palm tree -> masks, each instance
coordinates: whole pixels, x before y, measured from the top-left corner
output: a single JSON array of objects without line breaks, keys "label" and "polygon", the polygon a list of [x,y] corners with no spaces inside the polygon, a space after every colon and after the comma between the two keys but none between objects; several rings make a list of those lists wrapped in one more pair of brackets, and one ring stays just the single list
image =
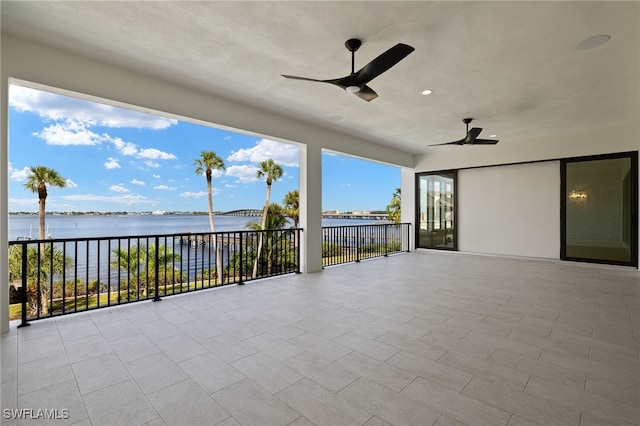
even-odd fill
[{"label": "palm tree", "polygon": [[[29,314],[33,316],[38,314],[45,315],[50,312],[49,297],[52,290],[54,277],[62,275],[64,271],[72,267],[73,263],[73,259],[67,256],[65,257],[63,252],[52,245],[54,244],[48,244],[44,250],[39,250],[38,247],[28,247],[26,255],[26,261],[27,265],[26,272],[27,293]],[[23,260],[22,246],[14,245],[9,247],[9,282],[18,287],[22,285],[22,264]]]},{"label": "palm tree", "polygon": [[[214,170],[225,170],[226,168],[223,160],[214,151],[202,151],[200,157],[193,162],[196,167],[195,172],[198,175],[205,174],[207,183],[208,205],[208,211],[211,233],[215,232],[213,213],[212,175]],[[216,255],[216,261],[217,279],[222,280],[222,257],[219,245],[214,240],[214,248]]]},{"label": "palm tree", "polygon": [[[252,221],[248,222],[246,226],[252,230],[276,230],[283,229],[287,226],[287,221],[283,207],[276,203],[271,203],[268,208],[267,218],[264,226],[259,223]],[[286,244],[286,233],[282,232],[268,232],[266,235],[266,247],[267,275],[271,274],[274,262],[278,262],[279,253],[276,251]],[[285,261],[281,259],[281,266],[284,266]],[[260,258],[256,257],[256,265]]]},{"label": "palm tree", "polygon": [[[262,214],[261,229],[265,231],[270,200],[271,190],[271,184],[283,176],[284,172],[281,166],[272,159],[268,159],[259,163],[259,169],[256,175],[258,179],[266,178],[266,183],[267,187],[265,203]],[[259,234],[258,246],[256,258],[254,265],[252,276],[255,279],[257,275],[258,260],[259,260],[262,248],[262,233]]]},{"label": "palm tree", "polygon": [[175,269],[174,263],[181,261],[181,255],[173,253],[170,247],[161,244],[157,249],[155,244],[150,244],[148,248],[143,244],[139,245],[135,245],[129,248],[114,248],[112,251],[113,256],[110,264],[112,268],[129,273],[131,282],[126,284],[129,290],[135,290],[128,287],[131,284],[135,284],[138,288],[137,292],[138,296],[145,296],[145,289],[142,284],[150,285],[155,281],[156,257],[157,254],[157,264],[159,271],[158,280],[166,285],[168,277],[164,275],[167,266]]},{"label": "palm tree", "polygon": [[33,192],[38,194],[39,202],[39,239],[45,239],[45,211],[47,194],[47,185],[61,188],[67,186],[67,181],[56,170],[43,166],[37,166],[33,167],[30,167],[31,174],[27,182],[24,187]]},{"label": "palm tree", "polygon": [[392,221],[397,224],[401,221],[401,188],[396,188],[393,194],[391,202],[386,208],[387,213],[388,215],[388,219]]},{"label": "palm tree", "polygon": [[299,223],[299,190],[294,190],[288,192],[285,196],[283,202],[285,210],[285,215],[290,218],[294,221],[294,228],[297,228]]},{"label": "palm tree", "polygon": [[[286,194],[283,200],[285,215],[294,221],[294,228],[298,228],[299,222],[299,190],[295,189],[297,190],[290,191]],[[297,231],[294,235],[294,245],[297,249],[298,245],[298,234]]]}]

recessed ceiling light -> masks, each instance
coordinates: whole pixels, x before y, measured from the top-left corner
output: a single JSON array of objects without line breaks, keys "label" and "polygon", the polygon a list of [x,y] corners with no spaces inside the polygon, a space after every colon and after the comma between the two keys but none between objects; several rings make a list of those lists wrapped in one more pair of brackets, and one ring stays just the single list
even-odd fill
[{"label": "recessed ceiling light", "polygon": [[496,134],[493,134],[488,137],[495,138],[498,136]]},{"label": "recessed ceiling light", "polygon": [[576,49],[581,50],[593,49],[602,45],[609,41],[612,37],[609,35],[596,35],[586,39],[582,41],[576,45]]},{"label": "recessed ceiling light", "polygon": [[429,89],[426,89],[421,92],[422,95],[429,95],[433,93],[433,91]]},{"label": "recessed ceiling light", "polygon": [[328,117],[328,120],[334,122],[342,121],[343,119],[343,117],[339,115],[333,115]]}]

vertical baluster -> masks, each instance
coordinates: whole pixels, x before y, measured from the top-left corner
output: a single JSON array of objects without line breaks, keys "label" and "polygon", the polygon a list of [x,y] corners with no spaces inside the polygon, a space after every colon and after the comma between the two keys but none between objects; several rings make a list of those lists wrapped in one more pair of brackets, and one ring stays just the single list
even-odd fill
[{"label": "vertical baluster", "polygon": [[239,259],[239,278],[238,285],[244,285],[243,279],[244,269],[244,263],[243,257],[244,253],[243,242],[243,236],[244,232],[240,232],[239,237],[239,248],[240,252]]},{"label": "vertical baluster", "polygon": [[28,254],[27,247],[27,243],[22,243],[21,252],[22,250],[21,279],[21,287],[20,291],[21,295],[21,324],[17,327],[25,327],[30,325],[27,321],[27,301],[28,297],[27,286],[27,278],[28,270],[27,266],[28,262],[27,256]]},{"label": "vertical baluster", "polygon": [[97,267],[96,288],[96,307],[100,309],[100,285],[101,287],[100,278],[100,254],[101,256],[100,244],[101,240],[97,238],[96,242],[97,246]]},{"label": "vertical baluster", "polygon": [[111,251],[111,244],[112,240],[108,238],[107,243],[107,306],[111,306],[111,295],[112,291],[111,284],[111,277],[112,273],[111,268],[111,263],[110,259]]},{"label": "vertical baluster", "polygon": [[62,295],[62,313],[65,314],[66,312],[66,267],[67,269],[66,260],[66,242],[63,242],[62,249],[62,253],[63,257],[62,260],[63,264],[62,277],[62,283],[61,287]]},{"label": "vertical baluster", "polygon": [[[160,258],[159,253],[160,247],[159,240],[159,236],[155,236],[155,252],[154,257],[155,255],[154,276],[155,274],[154,282],[155,292],[153,300],[155,302],[162,300],[159,296],[159,266],[160,268],[159,262]],[[165,248],[164,258],[166,259],[166,246]]]}]

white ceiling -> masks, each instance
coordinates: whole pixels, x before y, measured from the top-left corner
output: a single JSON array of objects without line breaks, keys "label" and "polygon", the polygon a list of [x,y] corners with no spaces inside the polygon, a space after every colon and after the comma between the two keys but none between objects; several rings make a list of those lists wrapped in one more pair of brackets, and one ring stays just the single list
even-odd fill
[{"label": "white ceiling", "polygon": [[[473,126],[485,128],[480,138],[496,133],[501,141],[494,149],[526,139],[638,121],[640,114],[640,2],[628,2],[430,2],[341,2],[337,1],[317,2],[209,2],[51,2],[1,1],[2,32],[38,41],[203,91],[416,153],[430,153],[428,145],[461,139],[464,135],[463,117],[475,117]],[[416,48],[413,53],[369,84],[380,96],[368,103],[332,85],[284,79],[280,73],[323,79],[342,77],[350,73],[350,55],[343,43],[351,37],[364,40],[356,56],[356,70],[400,41]],[[574,48],[580,41],[598,34],[612,35],[610,42],[589,51]],[[419,95],[426,88],[434,90],[431,96]],[[341,121],[329,120],[334,116],[344,117]]]}]

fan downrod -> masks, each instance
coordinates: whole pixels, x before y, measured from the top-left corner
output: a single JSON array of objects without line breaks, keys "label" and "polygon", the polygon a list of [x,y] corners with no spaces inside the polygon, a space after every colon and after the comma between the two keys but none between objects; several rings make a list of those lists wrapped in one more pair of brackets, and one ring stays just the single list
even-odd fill
[{"label": "fan downrod", "polygon": [[473,118],[465,118],[461,121],[466,124],[467,134],[469,133],[469,122],[470,124],[473,120]]},{"label": "fan downrod", "polygon": [[357,51],[361,45],[362,43],[360,39],[353,38],[348,40],[345,43],[345,47],[346,47],[348,51],[353,52]]}]

